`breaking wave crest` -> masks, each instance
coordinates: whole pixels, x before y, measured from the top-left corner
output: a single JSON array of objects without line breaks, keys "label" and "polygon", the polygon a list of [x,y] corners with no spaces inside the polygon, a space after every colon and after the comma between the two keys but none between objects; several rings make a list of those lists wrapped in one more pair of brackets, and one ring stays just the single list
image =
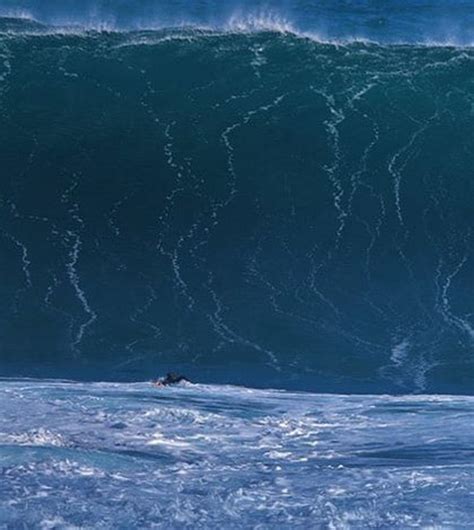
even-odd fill
[{"label": "breaking wave crest", "polygon": [[391,0],[380,6],[369,3],[362,5],[358,2],[320,0],[316,2],[289,1],[283,0],[272,2],[271,9],[266,2],[245,0],[224,2],[213,0],[204,0],[191,6],[178,0],[167,0],[160,2],[153,0],[128,0],[117,3],[106,2],[102,0],[87,0],[81,3],[28,0],[0,0],[0,16],[25,20],[51,27],[103,31],[130,31],[161,30],[171,28],[185,28],[204,29],[217,32],[256,32],[267,31],[292,34],[322,42],[344,43],[353,42],[366,42],[419,44],[443,46],[471,46],[474,41],[472,29],[474,13],[469,3],[459,0],[454,7],[448,0],[433,0],[432,4],[416,0],[406,2]]}]

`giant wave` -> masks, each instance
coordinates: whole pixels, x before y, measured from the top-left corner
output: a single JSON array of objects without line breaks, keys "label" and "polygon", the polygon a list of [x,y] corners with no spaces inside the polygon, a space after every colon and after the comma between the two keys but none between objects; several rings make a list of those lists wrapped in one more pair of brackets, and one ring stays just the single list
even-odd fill
[{"label": "giant wave", "polygon": [[469,48],[352,42],[344,45],[319,42],[285,31],[231,31],[189,28],[156,31],[95,32],[49,28],[30,20],[15,18],[0,22],[0,94],[2,169],[0,196],[2,274],[0,315],[1,373],[132,379],[178,367],[203,380],[334,391],[425,391],[472,392],[474,329],[472,307],[473,265],[473,192],[474,52]]}]

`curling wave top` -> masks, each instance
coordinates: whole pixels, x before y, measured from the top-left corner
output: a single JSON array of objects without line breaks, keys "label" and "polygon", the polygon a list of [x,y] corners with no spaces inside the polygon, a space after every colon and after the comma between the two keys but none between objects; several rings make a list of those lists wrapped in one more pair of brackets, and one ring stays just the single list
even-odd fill
[{"label": "curling wave top", "polygon": [[389,43],[429,43],[463,45],[471,45],[474,41],[474,4],[468,0],[381,0],[274,0],[270,2],[262,0],[146,0],[55,0],[0,0],[0,16],[30,18],[44,24],[114,30],[158,29],[187,26],[221,30],[263,30],[288,31],[305,34],[323,40],[367,40]]}]

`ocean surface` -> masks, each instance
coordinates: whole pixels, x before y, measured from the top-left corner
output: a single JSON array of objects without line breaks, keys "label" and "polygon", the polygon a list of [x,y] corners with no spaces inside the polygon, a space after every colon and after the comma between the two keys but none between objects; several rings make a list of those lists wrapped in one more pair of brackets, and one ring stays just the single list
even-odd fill
[{"label": "ocean surface", "polygon": [[[342,529],[471,528],[474,515],[473,447],[474,343],[474,9],[473,1],[423,0],[161,0],[0,0],[0,528],[301,528]],[[158,390],[146,382],[173,369],[197,383]]]},{"label": "ocean surface", "polygon": [[146,383],[131,384],[54,382],[45,380],[1,380],[0,391],[0,528],[117,528],[334,529],[402,529],[419,528],[454,529],[471,528],[474,515],[474,398],[458,396],[348,396],[256,390],[235,387],[191,385],[160,390]]}]

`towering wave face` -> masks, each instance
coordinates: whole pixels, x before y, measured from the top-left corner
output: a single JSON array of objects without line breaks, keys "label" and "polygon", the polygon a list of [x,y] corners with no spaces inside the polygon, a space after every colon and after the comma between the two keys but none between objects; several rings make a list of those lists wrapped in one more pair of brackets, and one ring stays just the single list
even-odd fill
[{"label": "towering wave face", "polygon": [[[232,18],[252,24],[223,27],[230,14],[217,9],[215,29],[204,29],[209,3],[194,2],[195,27],[167,30],[103,32],[45,27],[42,22],[83,23],[112,19],[115,27],[141,25],[140,13],[160,14],[152,2],[125,2],[112,3],[32,2],[1,2],[0,6],[10,17],[0,22],[0,144],[2,163],[0,185],[0,294],[0,371],[4,374],[131,379],[175,368],[207,380],[336,391],[442,391],[472,393],[474,349],[473,282],[474,50],[468,47],[323,42],[288,30],[311,22],[309,14],[330,13],[330,3],[288,7],[293,26],[280,25],[285,18]],[[398,27],[386,40],[424,40],[424,27],[414,34],[409,23],[442,11],[443,2],[409,13],[397,2],[386,2],[388,8],[402,11],[391,21],[372,19],[370,2],[361,11],[347,3],[346,26],[325,27],[330,37],[349,37],[356,21],[367,20],[363,37],[382,36],[384,23]],[[177,25],[185,4],[176,2],[163,25]]]}]

